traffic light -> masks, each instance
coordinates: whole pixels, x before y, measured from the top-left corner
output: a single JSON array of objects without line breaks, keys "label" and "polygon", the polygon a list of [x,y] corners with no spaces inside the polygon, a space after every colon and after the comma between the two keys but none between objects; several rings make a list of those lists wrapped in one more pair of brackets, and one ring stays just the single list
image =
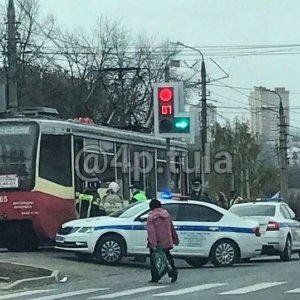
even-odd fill
[{"label": "traffic light", "polygon": [[193,125],[191,117],[189,113],[184,112],[184,102],[183,83],[173,82],[168,82],[164,83],[155,83],[153,91],[154,108],[155,136],[174,138],[185,137],[191,137],[194,133],[192,130]]},{"label": "traffic light", "polygon": [[174,88],[172,87],[166,86],[168,87],[159,87],[157,91],[158,95],[159,118],[159,133],[166,133],[171,132],[173,128],[174,108]]}]

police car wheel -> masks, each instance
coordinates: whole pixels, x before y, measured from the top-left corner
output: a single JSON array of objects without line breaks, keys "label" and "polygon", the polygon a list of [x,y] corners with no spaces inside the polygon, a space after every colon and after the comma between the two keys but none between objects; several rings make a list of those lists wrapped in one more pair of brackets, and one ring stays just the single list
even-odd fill
[{"label": "police car wheel", "polygon": [[238,248],[237,246],[234,242],[230,240],[224,239],[225,240],[220,240],[216,242],[213,246],[211,250],[210,258],[212,263],[217,267],[223,267],[232,266],[237,260],[238,262],[239,254]]},{"label": "police car wheel", "polygon": [[290,261],[292,257],[292,244],[291,239],[289,236],[286,241],[285,247],[283,253],[280,255],[280,259],[283,261]]},{"label": "police car wheel", "polygon": [[195,257],[197,258],[192,257],[188,257],[186,258],[185,259],[185,260],[190,266],[195,267],[202,267],[208,263],[209,259],[207,258],[203,258]]},{"label": "police car wheel", "polygon": [[110,265],[114,265],[120,262],[125,253],[125,244],[124,240],[120,237],[116,235],[109,235],[100,239],[97,244],[95,250],[94,258],[95,258],[97,262],[104,264]]}]

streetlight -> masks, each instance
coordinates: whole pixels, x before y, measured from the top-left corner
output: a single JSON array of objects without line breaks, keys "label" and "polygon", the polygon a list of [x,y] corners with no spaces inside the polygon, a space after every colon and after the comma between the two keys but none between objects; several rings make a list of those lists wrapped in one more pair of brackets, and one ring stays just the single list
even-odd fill
[{"label": "streetlight", "polygon": [[179,46],[193,50],[197,52],[201,55],[202,60],[201,69],[201,97],[202,109],[201,113],[202,123],[202,164],[201,171],[202,181],[204,185],[205,183],[204,165],[206,154],[207,132],[207,109],[206,88],[206,70],[204,56],[202,52],[199,49],[186,45],[179,41],[173,44],[175,44]]},{"label": "streetlight", "polygon": [[284,201],[288,203],[288,185],[287,164],[287,143],[286,136],[287,136],[285,119],[284,114],[282,99],[281,95],[278,92],[267,89],[266,88],[267,91],[272,93],[278,96],[280,101],[279,106],[279,118],[280,136],[279,140],[280,144],[279,151],[280,149],[280,175],[281,179],[280,190],[280,194]]}]

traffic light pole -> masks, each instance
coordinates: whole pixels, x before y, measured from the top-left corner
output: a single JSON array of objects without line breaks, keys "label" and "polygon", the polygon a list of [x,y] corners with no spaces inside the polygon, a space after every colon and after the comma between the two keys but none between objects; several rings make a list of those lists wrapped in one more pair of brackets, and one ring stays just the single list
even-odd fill
[{"label": "traffic light pole", "polygon": [[[166,138],[166,188],[171,191],[171,180],[170,163],[170,138]],[[165,69],[165,81],[168,82],[170,81],[170,68],[168,64],[166,64]]]}]

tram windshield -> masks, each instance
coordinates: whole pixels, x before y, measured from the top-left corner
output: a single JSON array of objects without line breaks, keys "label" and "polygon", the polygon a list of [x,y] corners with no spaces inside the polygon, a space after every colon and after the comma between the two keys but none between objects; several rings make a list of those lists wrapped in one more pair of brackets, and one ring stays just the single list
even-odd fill
[{"label": "tram windshield", "polygon": [[0,190],[20,190],[24,191],[32,189],[34,184],[34,176],[36,145],[37,144],[38,128],[36,124],[16,123],[11,122],[7,123],[0,123]]}]

